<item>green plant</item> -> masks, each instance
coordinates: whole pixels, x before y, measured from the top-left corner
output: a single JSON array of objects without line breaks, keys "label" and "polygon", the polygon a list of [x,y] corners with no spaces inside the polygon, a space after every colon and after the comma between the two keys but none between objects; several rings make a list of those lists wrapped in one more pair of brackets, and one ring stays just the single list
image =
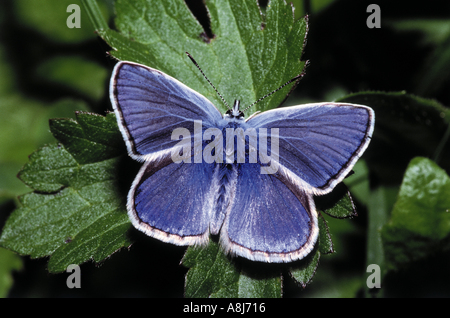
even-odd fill
[{"label": "green plant", "polygon": [[[304,70],[306,58],[302,58],[308,28],[306,18],[294,19],[291,6],[280,0],[270,2],[261,15],[255,1],[206,1],[214,39],[210,39],[183,1],[116,1],[114,22],[117,30],[110,29],[105,19],[105,10],[94,1],[82,1],[98,34],[111,48],[110,53],[114,58],[142,63],[168,73],[204,95],[225,112],[224,105],[183,53],[188,50],[201,65],[203,70],[229,102],[239,97],[243,105],[248,105]],[[340,85],[324,83],[330,95],[337,91],[341,101],[367,105],[376,111],[376,127],[372,142],[363,160],[355,166],[355,173],[344,181],[355,199],[359,217],[368,211],[367,256],[360,272],[341,271],[333,286],[345,285],[339,296],[354,296],[359,289],[365,291],[365,266],[378,263],[386,277],[429,255],[448,250],[450,205],[445,195],[449,190],[448,175],[432,161],[418,156],[431,158],[447,171],[450,165],[448,161],[449,111],[438,102],[402,92],[389,93],[365,91],[353,94],[339,94]],[[121,248],[130,246],[136,240],[127,217],[124,204],[127,188],[138,167],[127,155],[112,112],[104,116],[87,112],[84,103],[73,102],[69,110],[55,116],[66,117],[68,112],[78,108],[74,119],[51,119],[50,131],[58,142],[45,145],[31,155],[27,164],[20,170],[19,178],[34,191],[21,196],[16,209],[7,220],[0,238],[0,246],[33,258],[49,256],[48,271],[63,272],[69,264],[80,264],[90,260],[101,262]],[[325,276],[316,278],[320,287],[334,271],[323,255],[338,251],[333,259],[339,262],[347,255],[342,236],[359,233],[352,222],[327,217],[346,218],[356,216],[353,200],[345,186],[341,186],[324,198],[317,198],[317,205],[323,213],[320,218],[320,237],[316,249],[306,259],[290,264],[281,265],[261,264],[227,258],[214,242],[203,248],[188,248],[181,263],[188,268],[184,294],[191,297],[280,297],[289,275],[295,283],[304,287],[323,269]],[[43,73],[53,75],[59,82],[58,65],[82,65],[95,71],[97,67],[76,59],[58,59],[41,66]],[[289,86],[261,103],[254,110],[262,111],[276,107],[285,99]],[[449,45],[445,35],[435,40],[440,64],[447,65],[446,54]],[[433,69],[425,77],[428,83],[439,83],[449,78]],[[101,87],[93,91],[85,90],[90,102],[99,99]],[[83,86],[77,84],[76,76],[68,77],[67,84],[83,91]],[[18,103],[18,97],[7,97],[11,104]],[[37,147],[35,143],[22,150],[28,152]],[[17,185],[18,190],[11,195],[24,192],[22,185]],[[392,20],[393,28],[406,27]],[[51,140],[46,137],[38,145]],[[11,270],[20,266],[8,265]],[[328,11],[323,8],[322,18]],[[311,67],[307,74],[315,72]],[[28,114],[34,114],[31,106]],[[138,240],[149,240],[138,236]]]}]

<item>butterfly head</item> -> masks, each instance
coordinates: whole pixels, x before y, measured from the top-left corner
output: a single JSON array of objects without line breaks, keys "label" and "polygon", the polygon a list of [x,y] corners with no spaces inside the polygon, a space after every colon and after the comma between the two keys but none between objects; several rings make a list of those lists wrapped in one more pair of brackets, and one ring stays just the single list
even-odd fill
[{"label": "butterfly head", "polygon": [[230,119],[243,120],[245,115],[244,116],[244,112],[252,107],[256,104],[273,94],[292,82],[296,82],[303,77],[304,73],[299,74],[278,88],[263,96],[243,110],[242,111],[239,109],[240,101],[236,99],[233,106],[230,110],[230,108],[226,101],[216,88],[205,75],[200,67],[193,57],[187,52],[186,53],[187,55],[198,69],[207,81],[214,89],[223,102],[229,110],[224,114],[224,118]]},{"label": "butterfly head", "polygon": [[225,117],[228,118],[233,119],[231,118],[239,119],[243,119],[244,117],[244,113],[239,109],[240,103],[240,101],[239,100],[235,100],[234,104],[232,109],[230,109],[225,113]]}]

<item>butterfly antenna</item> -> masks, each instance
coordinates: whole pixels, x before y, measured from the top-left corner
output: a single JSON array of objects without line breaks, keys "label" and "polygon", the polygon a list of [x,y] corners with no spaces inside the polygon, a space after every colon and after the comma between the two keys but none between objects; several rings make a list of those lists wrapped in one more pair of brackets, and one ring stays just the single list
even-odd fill
[{"label": "butterfly antenna", "polygon": [[259,102],[273,94],[278,91],[285,87],[287,85],[302,78],[303,77],[305,73],[303,71],[302,73],[296,76],[287,82],[271,92],[260,98],[256,101],[243,110],[241,111],[244,112]]},{"label": "butterfly antenna", "polygon": [[203,76],[214,89],[223,102],[230,111],[231,109],[223,97],[218,91],[216,88],[206,76],[198,64],[192,56],[187,52],[185,52],[187,55],[199,70]]}]

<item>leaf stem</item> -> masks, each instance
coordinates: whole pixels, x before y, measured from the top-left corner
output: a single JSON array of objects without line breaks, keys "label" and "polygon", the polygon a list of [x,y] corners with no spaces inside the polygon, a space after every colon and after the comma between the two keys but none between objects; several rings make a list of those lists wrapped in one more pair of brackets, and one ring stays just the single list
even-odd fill
[{"label": "leaf stem", "polygon": [[81,0],[81,2],[87,13],[96,31],[103,31],[109,29],[108,25],[101,12],[96,0]]},{"label": "leaf stem", "polygon": [[[384,224],[388,221],[390,209],[386,196],[386,192],[385,188],[381,187],[372,191],[368,204],[368,224],[367,245],[366,266],[373,264],[379,265],[383,273],[384,265],[384,253],[381,238],[380,231]],[[366,297],[374,296],[366,288]],[[381,296],[378,291],[377,296]]]}]

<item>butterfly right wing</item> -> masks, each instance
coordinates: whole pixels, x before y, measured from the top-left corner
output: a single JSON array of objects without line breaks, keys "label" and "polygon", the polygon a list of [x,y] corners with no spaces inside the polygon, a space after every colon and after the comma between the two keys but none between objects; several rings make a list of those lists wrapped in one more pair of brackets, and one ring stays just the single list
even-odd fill
[{"label": "butterfly right wing", "polygon": [[[270,110],[251,117],[247,120],[247,124],[258,129],[265,128],[270,137],[269,129],[279,129],[279,173],[283,174],[307,192],[317,195],[328,193],[349,173],[356,162],[368,146],[373,132],[375,115],[372,109],[366,106],[346,103],[331,103],[307,104]],[[269,145],[272,139],[268,138]]]},{"label": "butterfly right wing", "polygon": [[110,84],[110,98],[118,121],[119,127],[126,142],[129,154],[134,159],[140,161],[152,161],[164,152],[168,151],[180,141],[171,139],[172,133],[176,128],[185,128],[194,133],[194,120],[201,121],[204,128],[215,127],[222,117],[217,108],[206,98],[175,79],[157,70],[138,64],[126,61],[117,63],[114,69]]},{"label": "butterfly right wing", "polygon": [[[311,252],[318,238],[318,215],[314,205],[313,194],[323,194],[332,190],[347,174],[368,145],[374,127],[374,113],[369,107],[351,104],[321,103],[275,109],[250,117],[242,128],[253,128],[258,130],[258,152],[260,161],[256,163],[235,164],[237,179],[234,193],[230,202],[221,231],[221,242],[227,251],[253,260],[269,262],[288,262],[303,258]],[[274,166],[266,164],[262,159],[270,151]]]}]

